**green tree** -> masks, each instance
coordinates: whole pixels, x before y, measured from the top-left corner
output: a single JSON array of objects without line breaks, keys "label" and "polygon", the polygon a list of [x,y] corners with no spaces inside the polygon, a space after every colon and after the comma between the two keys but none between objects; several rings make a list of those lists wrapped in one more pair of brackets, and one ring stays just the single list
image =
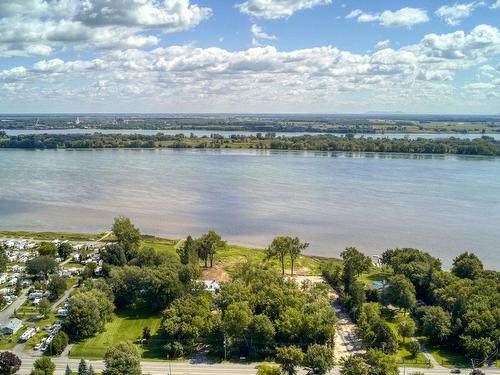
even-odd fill
[{"label": "green tree", "polygon": [[70,256],[73,251],[73,246],[68,242],[63,242],[61,243],[60,243],[57,249],[57,252],[60,258],[65,259],[66,259]]},{"label": "green tree", "polygon": [[57,253],[57,247],[54,243],[50,242],[41,242],[38,247],[38,252],[40,256],[46,256],[55,257]]},{"label": "green tree", "polygon": [[176,249],[177,253],[180,257],[181,263],[186,265],[188,264],[197,265],[199,257],[198,254],[198,245],[200,244],[189,235],[179,248]]},{"label": "green tree", "polygon": [[68,344],[69,339],[67,334],[63,331],[59,331],[54,337],[49,347],[50,351],[51,354],[60,355],[64,350]]},{"label": "green tree", "polygon": [[304,365],[314,374],[324,375],[332,369],[334,365],[334,361],[333,352],[328,346],[324,345],[312,344],[308,348],[305,354],[304,359]]},{"label": "green tree", "polygon": [[123,249],[125,256],[128,262],[135,257],[140,247],[141,235],[140,231],[132,223],[128,217],[120,216],[114,219],[114,223],[112,227],[112,231],[117,240],[117,242]]},{"label": "green tree", "polygon": [[252,350],[258,355],[262,355],[269,351],[270,348],[274,341],[275,331],[274,325],[268,317],[263,314],[253,316],[252,320],[249,326],[250,345]]},{"label": "green tree", "polygon": [[420,347],[417,341],[410,341],[407,346],[407,348],[413,358],[415,358],[419,352],[420,351]]},{"label": "green tree", "polygon": [[286,257],[290,255],[291,245],[291,237],[282,236],[275,237],[266,251],[266,259],[272,259],[274,258],[279,260],[281,264],[282,275],[286,274],[285,273],[285,261]]},{"label": "green tree", "polygon": [[53,375],[56,367],[54,363],[50,358],[46,357],[42,357],[34,361],[34,371],[39,371],[35,374],[52,375]]},{"label": "green tree", "polygon": [[18,356],[11,352],[1,352],[0,355],[0,374],[3,375],[11,375],[16,373],[20,368],[22,363]]},{"label": "green tree", "polygon": [[293,276],[294,272],[294,265],[295,261],[300,255],[309,245],[308,243],[301,243],[299,238],[298,237],[294,237],[289,240],[290,242],[289,251],[291,270],[291,276]]},{"label": "green tree", "polygon": [[341,254],[343,261],[343,269],[342,278],[344,285],[344,290],[348,291],[356,279],[360,274],[369,270],[372,264],[371,259],[353,247],[347,247]]},{"label": "green tree", "polygon": [[104,358],[105,366],[105,370],[103,371],[103,375],[121,375],[125,374],[130,375],[140,375],[142,374],[140,361],[141,357],[140,353],[136,346],[128,342],[123,342],[114,347],[109,348],[106,353]]},{"label": "green tree", "polygon": [[389,279],[389,285],[387,289],[387,295],[390,302],[396,306],[401,308],[406,311],[416,305],[415,289],[412,283],[405,276],[401,275],[395,275]]},{"label": "green tree", "polygon": [[92,365],[89,366],[88,375],[95,375],[95,372]]},{"label": "green tree", "polygon": [[39,302],[38,309],[39,313],[44,317],[46,317],[50,312],[51,308],[51,304],[48,299],[44,298]]},{"label": "green tree", "polygon": [[65,375],[73,375],[73,373],[70,368],[69,365],[66,366]]},{"label": "green tree", "polygon": [[208,260],[210,263],[210,267],[213,267],[213,258],[217,251],[222,250],[226,247],[226,242],[221,239],[221,236],[214,231],[210,231],[201,237],[197,241],[198,245],[197,246],[200,258],[204,260],[205,267],[208,267]]},{"label": "green tree", "polygon": [[47,278],[49,274],[54,272],[58,268],[58,264],[54,258],[50,256],[39,256],[31,259],[27,261],[26,266],[26,270],[29,274],[37,276],[41,276]]},{"label": "green tree", "polygon": [[78,375],[89,375],[88,371],[88,367],[86,361],[82,358],[80,361],[78,368]]},{"label": "green tree", "polygon": [[340,374],[343,375],[369,375],[369,366],[366,364],[364,359],[360,357],[349,356],[341,359],[341,363]]},{"label": "green tree", "polygon": [[303,363],[304,359],[304,354],[300,348],[296,346],[290,346],[286,347],[281,347],[277,349],[276,358],[276,362],[280,365],[281,371],[287,375],[293,375],[297,374],[297,367]]},{"label": "green tree", "polygon": [[77,293],[69,299],[68,314],[65,321],[65,325],[68,332],[74,337],[79,339],[89,337],[104,330],[105,323],[111,321],[114,306],[105,293],[99,290],[94,290]]},{"label": "green tree", "polygon": [[369,375],[399,375],[399,370],[396,361],[393,356],[387,355],[380,351],[375,349],[369,349],[366,354],[366,363],[370,366]]},{"label": "green tree", "polygon": [[227,309],[224,313],[223,322],[224,333],[233,339],[238,339],[243,338],[246,334],[252,320],[252,312],[246,303],[240,302],[230,304]]},{"label": "green tree", "polygon": [[281,375],[281,371],[279,367],[266,364],[262,364],[259,368],[257,372],[257,375]]},{"label": "green tree", "polygon": [[2,244],[0,244],[0,272],[5,272],[9,261],[5,250]]},{"label": "green tree", "polygon": [[422,315],[420,319],[420,327],[423,334],[429,337],[430,340],[435,343],[442,343],[450,336],[451,332],[451,319],[450,315],[439,306],[427,306],[421,309]]},{"label": "green tree", "polygon": [[474,279],[478,277],[482,273],[483,269],[483,265],[480,259],[476,255],[472,253],[464,252],[456,257],[453,261],[452,272],[455,275],[460,278],[465,278]]},{"label": "green tree", "polygon": [[405,340],[405,338],[410,337],[414,335],[416,329],[416,325],[414,321],[410,317],[402,316],[398,316],[397,319],[397,326],[398,332],[401,336],[403,339],[403,343]]},{"label": "green tree", "polygon": [[50,292],[50,296],[51,300],[56,300],[64,294],[64,293],[67,289],[67,284],[66,279],[58,275],[53,275],[50,280],[47,286],[47,290]]}]

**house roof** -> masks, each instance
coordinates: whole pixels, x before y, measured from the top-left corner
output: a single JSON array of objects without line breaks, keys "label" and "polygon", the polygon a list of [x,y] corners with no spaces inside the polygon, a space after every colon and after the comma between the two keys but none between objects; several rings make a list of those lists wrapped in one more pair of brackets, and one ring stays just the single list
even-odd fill
[{"label": "house roof", "polygon": [[3,328],[6,329],[14,330],[20,326],[22,325],[22,321],[16,318],[12,318],[14,319],[9,319],[9,320]]}]

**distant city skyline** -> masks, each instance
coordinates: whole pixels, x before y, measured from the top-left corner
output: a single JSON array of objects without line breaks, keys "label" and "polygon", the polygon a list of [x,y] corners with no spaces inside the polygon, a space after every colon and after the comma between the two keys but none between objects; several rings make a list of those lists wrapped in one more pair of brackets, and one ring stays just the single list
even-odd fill
[{"label": "distant city skyline", "polygon": [[466,1],[434,1],[428,0],[398,1],[266,0],[7,0],[0,3],[0,113],[273,113],[320,113],[495,114],[500,113],[500,0]]}]

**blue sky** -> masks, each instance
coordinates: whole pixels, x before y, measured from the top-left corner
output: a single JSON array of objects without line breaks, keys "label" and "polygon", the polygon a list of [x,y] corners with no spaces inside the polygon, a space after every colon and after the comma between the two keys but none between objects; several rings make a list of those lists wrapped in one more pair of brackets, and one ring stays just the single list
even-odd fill
[{"label": "blue sky", "polygon": [[500,113],[500,0],[446,2],[425,0],[415,1],[245,0],[8,0],[0,4],[0,112],[286,112],[361,113],[369,111],[401,111],[415,113]]}]

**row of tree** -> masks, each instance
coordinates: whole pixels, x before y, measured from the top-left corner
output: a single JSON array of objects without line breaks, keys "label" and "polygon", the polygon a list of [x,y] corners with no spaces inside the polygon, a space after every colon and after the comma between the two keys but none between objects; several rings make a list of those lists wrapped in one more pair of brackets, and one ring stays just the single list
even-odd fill
[{"label": "row of tree", "polygon": [[267,138],[250,136],[243,139],[239,137],[228,138],[216,137],[194,137],[187,138],[181,135],[167,135],[159,133],[155,135],[127,134],[109,134],[95,133],[91,134],[34,134],[11,136],[6,135],[0,136],[0,148],[19,148],[42,149],[68,148],[222,148],[241,147],[242,142],[247,147],[261,149],[299,150],[340,151],[355,152],[382,152],[407,153],[480,155],[493,156],[500,156],[500,142],[491,137],[484,136],[472,140],[455,138],[437,139],[426,139],[422,138],[414,139],[366,138],[343,137],[332,135],[306,135],[294,137],[273,137]]}]

